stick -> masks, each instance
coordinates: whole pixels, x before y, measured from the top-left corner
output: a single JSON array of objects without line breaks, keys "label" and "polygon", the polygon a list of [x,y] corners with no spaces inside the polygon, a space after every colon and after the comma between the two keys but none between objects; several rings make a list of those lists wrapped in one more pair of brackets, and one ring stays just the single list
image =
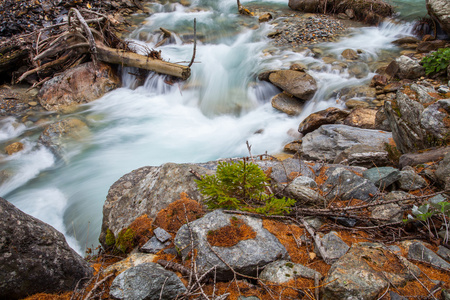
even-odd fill
[{"label": "stick", "polygon": [[74,13],[81,24],[81,25],[88,39],[90,47],[90,50],[93,62],[95,67],[97,66],[97,49],[95,41],[92,33],[88,25],[83,17],[79,11],[75,8],[71,8],[68,14],[68,20],[69,28],[71,25],[71,17]]},{"label": "stick", "polygon": [[196,53],[196,39],[197,41],[196,36],[196,18],[194,18],[194,44],[193,55],[190,62],[188,66],[190,68],[192,65],[194,61]]},{"label": "stick", "polygon": [[331,265],[332,263],[329,258],[328,258],[326,249],[323,246],[320,239],[315,233],[314,231],[309,225],[303,218],[300,218],[300,222],[304,225],[305,228],[311,236],[313,238],[314,242],[318,249],[323,259],[327,264]]},{"label": "stick", "polygon": [[89,300],[94,290],[96,289],[103,283],[111,277],[115,275],[116,274],[112,273],[108,275],[104,278],[95,284],[94,286],[86,296],[84,299],[85,300]]},{"label": "stick", "polygon": [[71,56],[73,53],[71,50],[70,52],[61,57],[56,60],[49,62],[41,66],[34,69],[28,71],[24,73],[17,79],[16,83],[18,83],[20,82],[30,75],[45,69],[61,64],[65,63]]}]

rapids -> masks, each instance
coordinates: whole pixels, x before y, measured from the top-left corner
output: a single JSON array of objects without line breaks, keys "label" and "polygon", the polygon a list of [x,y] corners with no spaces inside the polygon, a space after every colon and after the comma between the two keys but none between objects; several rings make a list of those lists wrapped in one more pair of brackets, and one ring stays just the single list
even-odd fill
[{"label": "rapids", "polygon": [[[163,75],[149,74],[143,86],[133,89],[136,79],[131,69],[123,69],[123,87],[109,93],[100,99],[83,106],[69,116],[80,118],[89,125],[90,134],[85,136],[82,143],[70,146],[63,158],[54,156],[51,151],[38,143],[38,137],[43,128],[33,124],[24,125],[12,117],[0,119],[0,147],[20,140],[25,146],[24,150],[9,156],[0,153],[0,195],[24,211],[50,224],[65,234],[71,246],[82,254],[87,247],[97,247],[102,217],[102,209],[109,187],[123,175],[139,167],[174,162],[202,162],[228,157],[248,156],[246,141],[252,145],[252,153],[276,153],[282,150],[284,144],[294,139],[288,132],[296,131],[299,123],[310,113],[333,106],[343,106],[337,102],[336,90],[369,82],[374,73],[359,79],[350,76],[346,70],[334,70],[320,59],[316,59],[310,50],[299,53],[274,49],[266,36],[272,27],[267,24],[258,25],[258,21],[236,15],[235,0],[194,0],[189,8],[177,4],[146,4],[153,12],[149,17],[138,19],[142,24],[129,36],[140,52],[153,47],[161,37],[159,26],[180,34],[167,45],[160,47],[164,59],[174,62],[189,62],[192,54],[192,43],[183,44],[181,34],[192,33],[193,19],[197,18],[197,29],[200,39],[191,78],[184,84],[166,85]],[[268,83],[257,81],[257,74],[265,70],[287,68],[294,62],[301,62],[312,68],[310,74],[317,80],[319,89],[314,98],[306,103],[302,115],[290,117],[272,108],[269,100],[280,91]],[[355,28],[348,36],[335,43],[318,45],[326,53],[339,53],[348,48],[364,50],[367,61],[376,62],[380,57],[397,55],[399,50],[390,43],[401,35],[411,35],[411,24],[404,21],[382,24],[378,27]],[[400,16],[419,16],[424,1],[397,0],[396,4],[402,9]],[[258,2],[287,9],[287,0],[267,0]]]}]

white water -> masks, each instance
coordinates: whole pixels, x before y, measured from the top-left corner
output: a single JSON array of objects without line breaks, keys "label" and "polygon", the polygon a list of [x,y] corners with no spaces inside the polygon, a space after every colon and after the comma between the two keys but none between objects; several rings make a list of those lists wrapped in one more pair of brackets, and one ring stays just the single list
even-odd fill
[{"label": "white water", "polygon": [[[346,71],[340,72],[313,58],[310,52],[298,53],[267,50],[269,43],[265,36],[270,28],[266,24],[253,31],[239,24],[252,21],[235,15],[234,0],[219,1],[193,0],[192,8],[198,5],[209,10],[194,12],[177,4],[153,6],[157,12],[130,36],[139,44],[153,48],[160,37],[156,31],[161,26],[177,32],[189,31],[195,16],[199,35],[203,34],[207,42],[199,43],[191,78],[184,84],[166,85],[163,77],[153,74],[148,77],[144,85],[132,91],[134,76],[129,74],[133,70],[125,69],[123,77],[124,86],[85,106],[72,116],[81,118],[88,124],[91,134],[81,146],[70,148],[63,161],[38,144],[36,130],[19,124],[12,117],[0,120],[0,141],[5,145],[18,140],[25,144],[25,150],[11,156],[0,155],[0,170],[10,174],[0,185],[0,195],[30,214],[52,225],[65,234],[72,246],[82,253],[86,247],[96,246],[101,225],[102,209],[109,187],[124,174],[142,166],[159,165],[168,162],[203,162],[220,158],[244,156],[248,155],[246,141],[250,143],[254,154],[267,152],[274,153],[281,151],[284,144],[292,140],[287,131],[296,131],[299,123],[310,113],[332,106],[340,106],[333,92],[344,87],[364,84],[372,78],[373,72],[361,79],[352,78]],[[264,70],[286,68],[293,62],[301,62],[315,69],[309,73],[318,80],[319,90],[311,101],[306,104],[300,116],[290,117],[272,108],[269,100],[280,91],[269,84],[256,79],[257,74]],[[383,50],[397,51],[390,42],[401,34],[408,34],[408,25],[383,24],[379,27],[357,29],[354,34],[338,43],[322,46],[326,52],[337,54],[347,48],[362,49],[367,55],[367,60],[376,59]],[[160,47],[164,58],[173,62],[189,61],[192,54],[192,44],[182,44],[180,36],[171,44]],[[136,40],[140,34],[149,37],[149,43]],[[279,0],[263,2],[282,4],[287,2]]]}]

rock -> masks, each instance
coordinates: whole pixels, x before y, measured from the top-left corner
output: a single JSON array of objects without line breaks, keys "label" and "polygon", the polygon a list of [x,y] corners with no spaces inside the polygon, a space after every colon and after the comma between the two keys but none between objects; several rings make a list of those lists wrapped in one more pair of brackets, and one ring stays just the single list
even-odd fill
[{"label": "rock", "polygon": [[450,249],[447,248],[441,245],[438,248],[437,254],[448,262],[450,262]]},{"label": "rock", "polygon": [[[346,254],[350,247],[344,242],[340,239],[336,232],[332,231],[320,238],[321,243],[324,249],[326,254],[326,258],[322,258],[326,261],[331,264],[338,260],[341,257]],[[320,257],[320,253],[316,247],[315,251]]]},{"label": "rock", "polygon": [[264,170],[268,173],[270,178],[276,183],[285,183],[289,182],[301,174],[302,175],[310,178],[315,179],[315,175],[309,166],[304,161],[297,159],[292,158],[288,158],[282,161],[268,161],[270,160],[262,161],[257,161],[257,164]]},{"label": "rock", "polygon": [[427,133],[430,133],[434,139],[445,139],[450,133],[450,129],[448,124],[444,120],[449,118],[449,112],[445,110],[445,107],[449,107],[450,103],[450,99],[443,99],[445,100],[440,100],[430,105],[422,111],[420,121],[421,127],[425,129]]},{"label": "rock", "polygon": [[379,86],[383,86],[387,85],[388,81],[387,77],[386,76],[377,74],[376,76],[375,74],[371,81],[370,86],[373,87]]},{"label": "rock", "polygon": [[92,62],[81,65],[65,72],[61,75],[55,77],[49,81],[45,82],[38,95],[41,106],[50,111],[61,111],[77,105],[90,102],[99,98],[109,91],[113,90],[120,85],[120,80],[114,73],[111,67],[103,63],[98,62],[98,69],[95,69]]},{"label": "rock", "polygon": [[424,262],[438,267],[442,269],[444,269],[450,271],[450,263],[447,262],[436,254],[431,250],[426,247],[420,242],[415,242],[410,245],[408,252],[408,258]]},{"label": "rock", "polygon": [[110,287],[110,296],[114,299],[138,299],[157,300],[161,299],[170,300],[174,299],[179,295],[185,292],[186,288],[176,274],[167,270],[155,263],[143,263],[127,270],[117,276],[112,283]]},{"label": "rock", "polygon": [[402,169],[406,166],[415,166],[420,164],[424,164],[428,162],[436,162],[443,159],[446,154],[450,152],[450,147],[443,147],[445,148],[432,149],[428,151],[421,153],[410,153],[404,154],[400,157],[399,162],[399,168]]},{"label": "rock", "polygon": [[360,107],[364,108],[369,107],[369,103],[366,102],[366,101],[354,99],[350,99],[346,101],[345,104],[347,108],[352,109]]},{"label": "rock", "polygon": [[370,72],[369,66],[366,63],[362,62],[351,62],[349,63],[348,64],[348,72],[350,76],[353,76],[359,79],[361,79],[365,77],[367,77]]},{"label": "rock", "polygon": [[318,187],[317,183],[311,178],[310,177],[302,176],[297,176],[291,183],[291,185],[302,186],[309,188],[313,188],[313,189]]},{"label": "rock", "polygon": [[[373,218],[380,219],[375,221],[378,224],[385,224],[394,222],[398,222],[402,221],[403,214],[403,210],[401,206],[397,203],[390,203],[382,205],[376,206],[371,209],[371,217]],[[410,194],[400,191],[393,191],[384,196],[383,201],[389,201],[396,200],[412,198]],[[383,221],[382,219],[386,219]]]},{"label": "rock", "polygon": [[335,164],[339,164],[355,166],[359,166],[368,168],[375,167],[381,165],[385,165],[389,163],[388,152],[375,147],[363,145],[355,145],[341,152],[336,158],[333,163]]},{"label": "rock", "polygon": [[327,178],[322,188],[324,193],[328,196],[325,197],[330,200],[338,197],[343,200],[359,199],[365,201],[370,199],[377,193],[378,189],[372,182],[350,171],[340,167],[338,168],[331,168],[327,170],[325,174]]},{"label": "rock", "polygon": [[442,28],[446,33],[450,35],[450,8],[448,4],[448,1],[444,0],[427,0],[426,3],[427,10],[430,16],[431,16],[438,21]]},{"label": "rock", "polygon": [[10,144],[5,147],[5,150],[6,154],[11,155],[18,152],[22,151],[24,148],[24,147],[23,143],[19,142],[15,142],[11,144]]},{"label": "rock", "polygon": [[55,154],[59,156],[64,157],[67,151],[74,146],[81,143],[84,139],[88,137],[90,133],[90,131],[86,123],[78,119],[74,118],[69,118],[64,120],[53,123],[46,127],[39,137],[38,141],[47,147]]},{"label": "rock", "polygon": [[140,251],[146,253],[156,254],[157,253],[170,245],[171,243],[170,241],[162,242],[155,236],[154,236],[144,244],[139,250]]},{"label": "rock", "polygon": [[423,104],[429,104],[429,103],[434,101],[436,99],[429,94],[433,93],[436,93],[435,89],[431,87],[426,86],[413,83],[409,86],[411,90],[415,92],[418,101]]},{"label": "rock", "polygon": [[369,169],[363,173],[364,178],[368,179],[369,180],[382,190],[384,190],[394,183],[398,180],[400,179],[400,172],[398,169],[391,167],[380,167],[378,168],[377,167]]},{"label": "rock", "polygon": [[419,175],[412,169],[410,170],[404,170],[400,171],[400,180],[399,178],[400,189],[407,191],[410,191],[426,187],[427,186],[427,182]]},{"label": "rock", "polygon": [[159,227],[152,232],[154,233],[156,238],[162,243],[166,242],[167,241],[173,237],[168,233],[168,232],[163,229]]},{"label": "rock", "polygon": [[271,103],[274,108],[279,110],[289,115],[299,115],[303,110],[303,104],[301,100],[285,92],[278,94],[272,98]]},{"label": "rock", "polygon": [[447,191],[450,187],[450,150],[445,156],[443,160],[440,163],[435,173],[436,178],[437,178],[442,185],[444,185]]},{"label": "rock", "polygon": [[352,127],[345,125],[323,125],[318,129],[305,135],[302,141],[302,148],[303,156],[315,160],[334,161],[339,154],[344,150],[358,144],[363,144],[380,149],[384,149],[385,144],[389,143],[389,139],[392,138],[392,134],[390,133],[377,130],[363,129]]},{"label": "rock", "polygon": [[88,263],[68,245],[63,235],[51,226],[21,211],[4,199],[0,197],[0,299],[21,299],[33,294],[42,292],[53,293],[64,291],[72,291],[80,280],[90,278],[93,272]]},{"label": "rock", "polygon": [[358,55],[356,51],[352,49],[345,49],[341,54],[341,56],[345,59],[350,60],[354,60],[358,59]]},{"label": "rock", "polygon": [[319,191],[311,189],[301,184],[299,184],[295,179],[286,187],[286,191],[290,198],[297,200],[297,204],[302,205],[308,205],[320,207],[327,207],[327,200],[320,195]]},{"label": "rock", "polygon": [[[415,79],[425,75],[425,71],[424,67],[420,65],[419,61],[404,55],[402,55],[391,63],[387,68],[386,73],[391,76],[396,76],[401,79]],[[393,71],[388,71],[388,69],[391,70]]]},{"label": "rock", "polygon": [[311,114],[300,123],[298,131],[304,135],[317,129],[321,126],[327,124],[334,124],[338,122],[341,122],[350,114],[347,112],[334,107],[330,107],[330,108]]},{"label": "rock", "polygon": [[[216,210],[201,218],[181,227],[176,236],[174,243],[184,259],[188,257],[188,255],[191,250],[191,233],[196,253],[196,263],[199,272],[204,272],[208,270],[212,267],[217,266],[216,272],[218,280],[229,280],[233,278],[233,274],[229,268],[223,263],[221,259],[225,261],[237,272],[247,275],[255,276],[258,270],[269,263],[279,259],[288,259],[289,255],[283,245],[279,242],[277,238],[267,231],[262,225],[262,220],[246,216],[225,214],[220,210]],[[253,238],[241,240],[232,246],[210,246],[207,237],[212,232],[231,225],[232,220],[241,220],[257,235]]]},{"label": "rock", "polygon": [[295,71],[305,72],[308,68],[305,64],[301,63],[295,63],[291,65],[289,69]]},{"label": "rock", "polygon": [[[394,285],[403,285],[409,280],[414,280],[414,278],[409,272],[412,264],[408,264],[408,269],[405,265],[408,261],[402,260],[384,247],[384,245],[376,243],[354,243],[349,251],[335,263],[331,267],[324,281],[321,291],[321,299],[327,300],[336,299],[353,299],[370,300],[375,299],[386,290],[390,283]],[[417,272],[414,268],[412,272]]]},{"label": "rock", "polygon": [[260,15],[258,20],[259,20],[260,23],[267,22],[271,20],[272,18],[273,20],[273,17],[271,13],[263,13],[265,14]]},{"label": "rock", "polygon": [[274,71],[269,75],[269,79],[271,83],[280,88],[286,92],[300,99],[304,100],[308,100],[312,98],[317,89],[317,85],[315,79],[307,73],[290,70],[282,70],[278,71]]},{"label": "rock", "polygon": [[99,239],[100,243],[106,248],[105,239],[108,228],[117,238],[118,233],[124,228],[128,227],[135,219],[141,215],[147,214],[148,218],[154,218],[158,212],[169,204],[179,199],[182,192],[185,192],[189,198],[196,200],[203,199],[200,193],[197,189],[197,185],[194,181],[195,177],[190,172],[191,169],[202,175],[210,174],[211,171],[199,165],[167,163],[158,167],[144,167],[133,171],[125,175],[113,184],[110,189],[103,207],[103,211],[102,230]]},{"label": "rock", "polygon": [[366,108],[364,108],[358,107],[351,112],[344,121],[343,124],[349,126],[362,128],[369,129],[377,129],[376,124],[376,120],[377,110]]},{"label": "rock", "polygon": [[312,269],[306,267],[300,264],[293,263],[289,261],[284,260],[280,260],[271,263],[265,266],[264,269],[259,276],[259,280],[267,281],[273,283],[280,284],[285,283],[293,279],[300,277],[314,279],[316,275],[319,278],[323,277],[320,273]]},{"label": "rock", "polygon": [[398,45],[411,44],[420,42],[420,40],[413,36],[406,36],[393,41],[392,43],[396,45]]},{"label": "rock", "polygon": [[291,9],[309,13],[317,12],[318,11],[318,7],[322,4],[320,0],[289,0],[288,4]]},{"label": "rock", "polygon": [[[431,41],[422,41],[418,44],[417,48],[417,52],[420,53],[427,53],[433,51],[434,51],[440,48],[445,48],[446,44],[446,41],[442,40],[435,40]],[[449,17],[450,19],[450,15],[449,13]]]},{"label": "rock", "polygon": [[154,261],[156,257],[155,255],[151,254],[147,254],[136,252],[138,253],[131,253],[127,258],[122,260],[107,267],[103,272],[103,274],[109,274],[114,272],[121,273],[132,267],[145,263],[150,263]]}]

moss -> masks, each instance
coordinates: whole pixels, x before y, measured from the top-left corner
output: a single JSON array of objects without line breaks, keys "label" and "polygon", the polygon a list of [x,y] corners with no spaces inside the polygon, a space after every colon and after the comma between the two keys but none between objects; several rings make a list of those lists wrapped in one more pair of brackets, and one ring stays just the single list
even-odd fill
[{"label": "moss", "polygon": [[121,251],[122,253],[126,253],[134,247],[134,240],[135,234],[133,230],[129,228],[121,231],[119,234],[115,245],[117,250]]},{"label": "moss", "polygon": [[106,237],[105,238],[105,242],[108,247],[112,247],[115,243],[116,242],[114,234],[109,230],[111,229],[107,229]]},{"label": "moss", "polygon": [[290,268],[293,268],[294,267],[293,263],[287,263],[284,265]]}]

